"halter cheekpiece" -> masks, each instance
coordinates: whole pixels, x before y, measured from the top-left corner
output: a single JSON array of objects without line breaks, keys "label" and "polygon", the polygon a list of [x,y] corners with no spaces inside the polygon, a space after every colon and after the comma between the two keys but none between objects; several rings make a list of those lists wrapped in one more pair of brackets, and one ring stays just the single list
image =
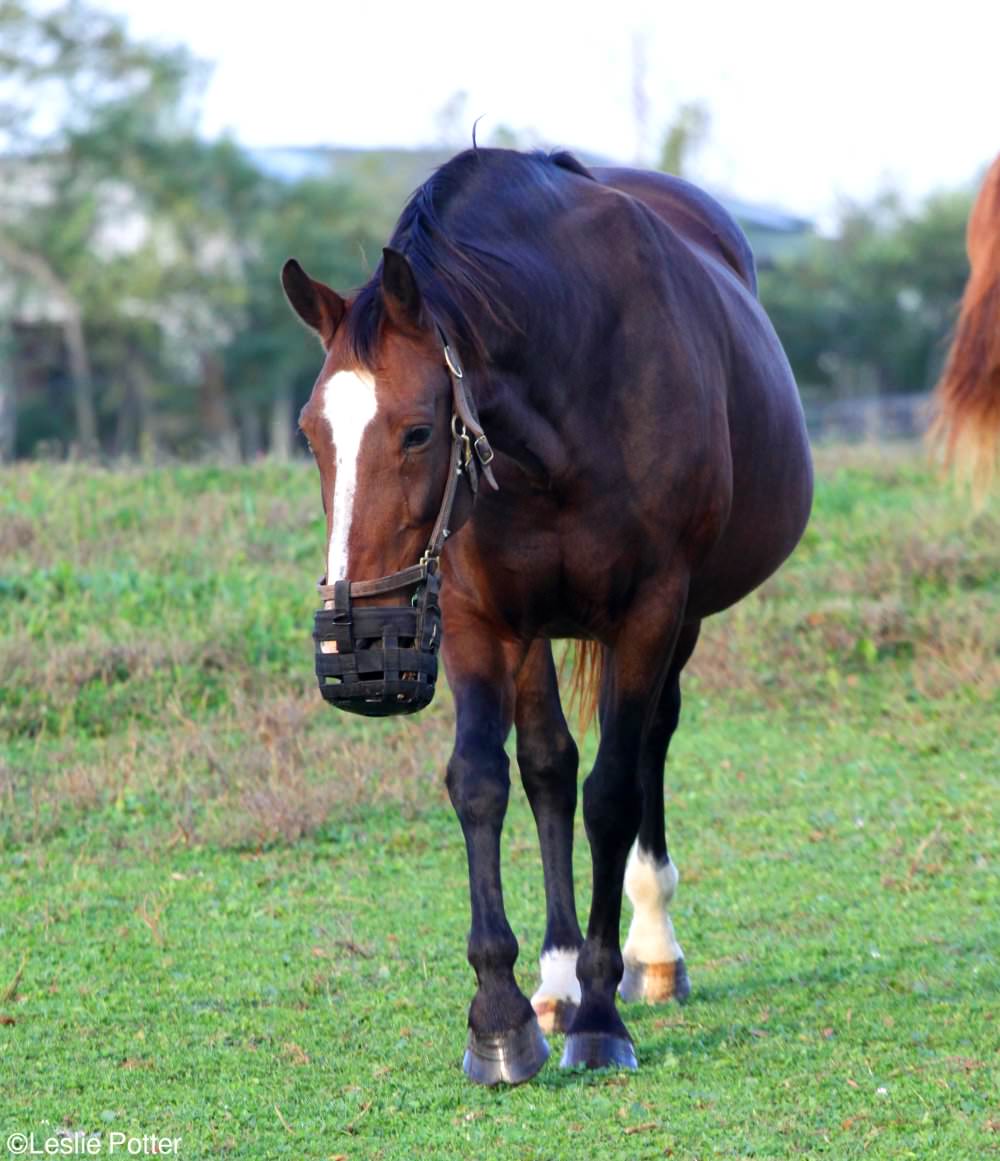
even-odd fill
[{"label": "halter cheekpiece", "polygon": [[[480,471],[494,489],[499,488],[490,465],[495,456],[465,386],[463,369],[442,328],[436,325],[452,387],[451,450],[448,474],[438,514],[426,550],[417,564],[374,580],[322,582],[317,587],[322,599],[333,607],[318,609],[314,617],[315,669],[322,697],[336,707],[367,716],[383,716],[412,713],[426,707],[433,698],[438,668],[437,652],[441,636],[439,556],[450,533],[449,525],[460,480],[466,478],[474,499],[478,491]],[[409,605],[353,607],[352,599],[377,596],[416,586]]]}]

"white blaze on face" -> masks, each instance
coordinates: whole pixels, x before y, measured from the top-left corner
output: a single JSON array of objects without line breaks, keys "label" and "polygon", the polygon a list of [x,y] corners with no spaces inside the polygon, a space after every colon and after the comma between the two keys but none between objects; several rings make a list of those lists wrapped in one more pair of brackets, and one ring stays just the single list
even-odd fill
[{"label": "white blaze on face", "polygon": [[672,963],[684,957],[676,940],[668,906],[674,895],[679,877],[675,865],[668,859],[661,862],[636,842],[630,853],[624,879],[625,891],[634,909],[630,930],[622,954],[627,962],[647,965]]},{"label": "white blaze on face", "polygon": [[366,372],[341,371],[331,377],[324,386],[323,413],[330,426],[335,453],[336,475],[331,505],[332,523],[328,550],[327,583],[331,584],[347,575],[349,537],[354,515],[354,505],[359,462],[364,434],[378,411],[374,378]]}]

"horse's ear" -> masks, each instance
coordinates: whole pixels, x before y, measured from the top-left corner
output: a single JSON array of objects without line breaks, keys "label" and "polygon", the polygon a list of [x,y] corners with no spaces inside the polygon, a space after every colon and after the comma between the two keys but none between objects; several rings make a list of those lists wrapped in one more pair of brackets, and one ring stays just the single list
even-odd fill
[{"label": "horse's ear", "polygon": [[387,314],[394,324],[404,329],[420,329],[423,320],[422,297],[408,259],[398,251],[386,246],[383,250],[381,281],[382,296]]},{"label": "horse's ear", "polygon": [[325,346],[329,346],[347,308],[344,300],[327,285],[311,279],[295,258],[290,258],[284,265],[281,272],[282,285],[289,304],[303,322],[316,332]]}]

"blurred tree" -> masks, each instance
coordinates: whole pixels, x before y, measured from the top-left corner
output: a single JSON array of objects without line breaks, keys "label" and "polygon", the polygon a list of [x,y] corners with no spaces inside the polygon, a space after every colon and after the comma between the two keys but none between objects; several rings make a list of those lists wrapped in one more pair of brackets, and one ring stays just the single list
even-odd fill
[{"label": "blurred tree", "polygon": [[123,18],[78,0],[44,7],[19,0],[0,0],[0,147],[4,152],[33,153],[41,148],[58,149],[67,134],[88,127],[95,110],[142,105],[149,111],[151,93],[169,86],[177,99],[172,107],[153,101],[163,129],[169,122],[190,124],[195,105],[182,96],[192,96],[191,79],[205,74],[185,49],[154,47],[128,39]]},{"label": "blurred tree", "polygon": [[[54,8],[38,9],[19,0],[0,0],[0,142],[5,180],[0,185],[0,258],[12,283],[28,284],[41,317],[54,318],[62,329],[71,375],[78,451],[85,456],[97,451],[99,428],[88,341],[93,315],[106,305],[102,293],[108,291],[108,264],[100,261],[102,236],[121,228],[115,217],[125,209],[127,180],[121,171],[120,141],[107,132],[117,122],[126,122],[147,138],[173,131],[190,119],[190,104],[185,98],[197,70],[185,51],[154,49],[127,40],[122,19],[73,0]],[[112,185],[117,197],[101,198]]]},{"label": "blurred tree", "polygon": [[307,179],[294,184],[274,187],[248,227],[253,244],[246,256],[244,272],[246,295],[243,325],[233,335],[224,350],[226,379],[239,385],[245,416],[257,418],[244,424],[244,454],[253,455],[259,448],[266,415],[271,451],[280,459],[290,454],[296,404],[301,405],[307,397],[320,366],[320,351],[307,341],[284,300],[277,274],[287,257],[298,256],[315,277],[343,291],[359,285],[371,273],[366,255],[378,255],[387,228],[362,187],[330,180]]},{"label": "blurred tree", "polygon": [[[92,164],[96,181],[106,169],[99,152],[111,145],[117,155],[117,173],[128,182],[128,198],[141,242],[108,266],[116,285],[103,301],[116,316],[107,318],[101,329],[111,347],[105,352],[108,364],[127,367],[139,356],[140,374],[128,374],[120,384],[115,400],[132,418],[124,433],[124,442],[147,444],[156,438],[148,427],[154,413],[148,398],[158,380],[175,386],[161,409],[185,422],[185,412],[196,411],[203,443],[227,460],[239,457],[238,405],[226,374],[224,350],[246,324],[248,267],[253,259],[256,218],[267,210],[272,182],[259,172],[242,151],[228,141],[205,143],[190,135],[172,137],[143,131],[143,125],[123,121],[110,128],[99,122],[86,141],[80,140],[81,170]],[[194,406],[175,385],[194,383],[197,397]]]},{"label": "blurred tree", "polygon": [[[391,220],[377,209],[382,190],[356,173],[348,183],[331,177],[290,183],[263,174],[233,142],[204,142],[195,135],[197,95],[204,70],[184,52],[132,43],[119,19],[74,0],[44,12],[18,0],[0,0],[0,166],[9,180],[0,184],[0,309],[28,298],[38,346],[56,323],[64,335],[66,373],[55,378],[74,386],[76,449],[91,455],[101,443],[110,453],[152,454],[161,439],[178,451],[209,447],[226,458],[257,455],[267,441],[281,455],[289,451],[295,402],[311,387],[318,363],[284,303],[277,276],[284,259],[296,252],[323,279],[346,290],[367,276],[365,249],[376,254]],[[61,433],[59,408],[31,406],[22,447]],[[6,393],[0,406],[8,428],[13,411]],[[16,277],[17,295],[1,293]]]},{"label": "blurred tree", "polygon": [[707,138],[711,122],[711,116],[706,105],[698,100],[680,104],[671,124],[664,135],[657,164],[660,171],[683,177],[688,176],[688,168],[691,158],[704,143]]},{"label": "blurred tree", "polygon": [[472,120],[468,112],[469,94],[464,90],[457,90],[448,98],[435,115],[435,122],[438,144],[453,148],[464,148],[469,143],[470,128]]},{"label": "blurred tree", "polygon": [[[263,174],[233,142],[199,140],[195,117],[204,69],[183,50],[153,48],[130,40],[120,19],[73,0],[43,9],[24,0],[0,0],[0,457],[72,430],[78,450],[151,455],[159,442],[178,453],[208,447],[227,456],[289,452],[296,408],[311,387],[320,359],[284,306],[277,275],[285,257],[297,255],[315,276],[346,292],[368,275],[405,191],[447,154],[399,150],[330,159],[330,174],[292,182]],[[911,212],[890,194],[867,206],[844,209],[835,236],[761,274],[762,294],[805,390],[826,393],[913,390],[933,383],[966,271],[963,236],[971,194],[942,194]],[[683,175],[708,129],[708,112],[698,103],[682,106],[662,145],[661,168]],[[451,145],[465,146],[469,138],[466,94],[457,93],[442,110],[438,129]],[[500,126],[492,140],[524,147],[526,136]]]},{"label": "blurred tree", "polygon": [[936,380],[945,351],[944,345],[967,272],[964,244],[965,223],[971,203],[971,192],[937,194],[914,211],[906,211],[897,195],[888,192],[867,207],[849,205],[843,210],[834,238],[818,238],[804,255],[760,272],[761,297],[784,344],[799,381],[806,393],[847,395],[929,390]]},{"label": "blurred tree", "polygon": [[[97,449],[97,431],[89,353],[84,335],[81,306],[69,286],[53,269],[41,253],[24,248],[12,239],[0,233],[0,261],[8,271],[25,277],[54,304],[59,317],[67,355],[75,405],[77,433],[82,455],[92,455]],[[13,443],[15,427],[13,391],[14,383],[0,385],[12,398],[0,400],[0,409],[6,417],[4,443]]]}]

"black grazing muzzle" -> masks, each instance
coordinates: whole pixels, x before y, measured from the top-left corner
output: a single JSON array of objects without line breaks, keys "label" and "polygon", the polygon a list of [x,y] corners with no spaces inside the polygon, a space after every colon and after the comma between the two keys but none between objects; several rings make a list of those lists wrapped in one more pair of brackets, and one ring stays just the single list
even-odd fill
[{"label": "black grazing muzzle", "polygon": [[438,600],[440,577],[436,570],[420,584],[410,606],[352,607],[349,580],[339,580],[333,587],[333,608],[317,610],[314,622],[315,668],[322,696],[333,706],[368,716],[414,713],[426,707],[433,698],[438,668],[437,650],[441,639],[441,615]]},{"label": "black grazing muzzle", "polygon": [[[498,488],[490,464],[494,456],[463,383],[463,372],[442,331],[438,328],[453,389],[452,448],[441,506],[427,548],[418,564],[376,580],[355,582],[342,578],[333,584],[319,583],[320,594],[332,607],[319,609],[314,617],[315,669],[321,694],[332,706],[369,717],[414,713],[428,706],[434,695],[442,628],[439,601],[440,584],[439,559],[447,536],[458,485],[464,476],[475,499],[480,469],[493,488]],[[410,604],[395,606],[355,606],[352,599],[377,596],[414,588]]]}]

